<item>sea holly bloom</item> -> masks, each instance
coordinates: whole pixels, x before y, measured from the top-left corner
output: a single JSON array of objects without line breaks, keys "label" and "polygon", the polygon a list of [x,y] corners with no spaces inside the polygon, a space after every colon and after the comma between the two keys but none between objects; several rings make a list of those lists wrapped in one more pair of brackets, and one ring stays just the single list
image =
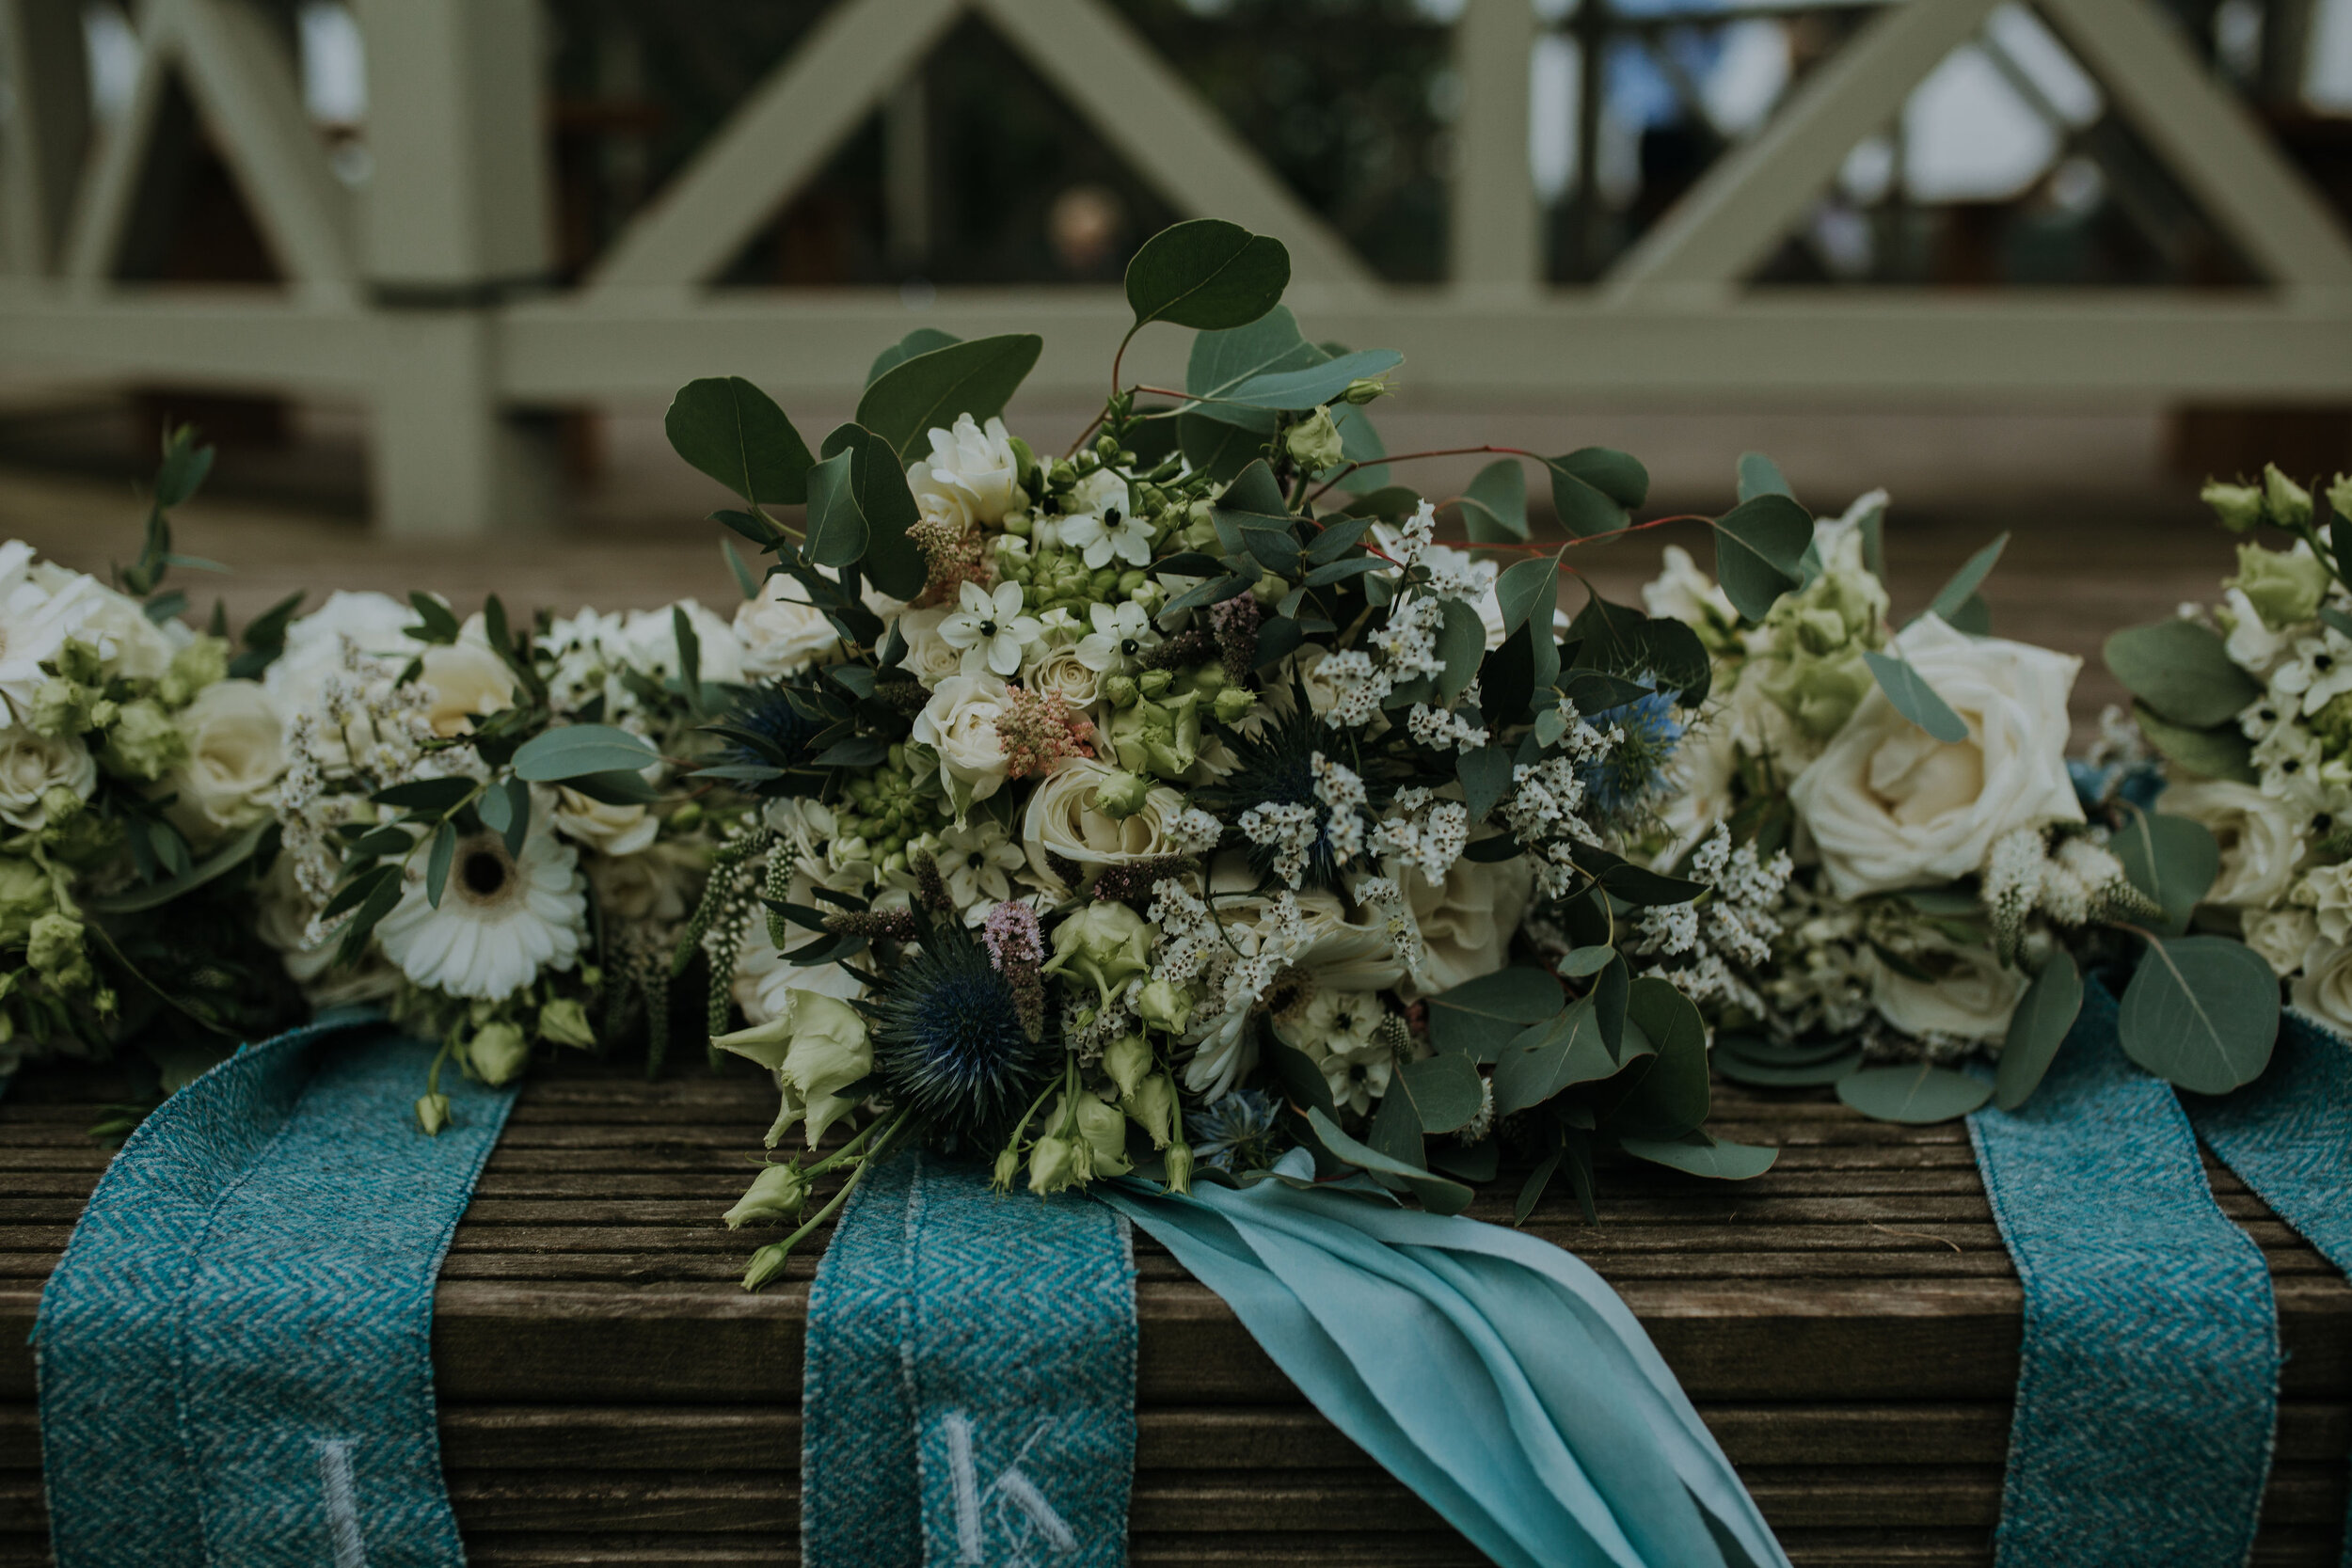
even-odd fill
[{"label": "sea holly bloom", "polygon": [[1131,600],[1114,606],[1098,603],[1089,607],[1089,613],[1093,631],[1077,643],[1076,654],[1080,661],[1098,673],[1126,670],[1135,658],[1159,645],[1162,640],[1144,607]]},{"label": "sea holly bloom", "polygon": [[961,651],[963,673],[977,674],[983,670],[1009,678],[1019,671],[1024,645],[1040,640],[1041,628],[1036,618],[1024,614],[1024,589],[1016,582],[1001,583],[992,593],[967,581],[959,588],[960,608],[942,620],[937,634],[951,646]]}]

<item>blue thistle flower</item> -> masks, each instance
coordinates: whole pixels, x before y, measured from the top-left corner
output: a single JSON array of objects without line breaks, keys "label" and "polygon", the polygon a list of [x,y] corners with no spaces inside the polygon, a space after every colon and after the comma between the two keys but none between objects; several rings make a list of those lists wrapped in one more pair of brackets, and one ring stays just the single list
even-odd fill
[{"label": "blue thistle flower", "polygon": [[817,692],[782,686],[743,689],[713,729],[730,743],[712,760],[721,766],[777,768],[781,776],[761,782],[738,781],[760,794],[787,793],[797,784],[803,786],[816,776],[811,768],[814,738],[834,721],[813,711],[817,706]]},{"label": "blue thistle flower", "polygon": [[1278,1103],[1263,1091],[1236,1088],[1210,1104],[1188,1111],[1185,1117],[1187,1134],[1198,1163],[1234,1173],[1269,1168],[1280,1151],[1277,1128]]},{"label": "blue thistle flower", "polygon": [[1686,728],[1676,717],[1672,693],[1656,692],[1593,716],[1589,722],[1603,734],[1614,726],[1623,736],[1604,759],[1586,765],[1581,774],[1588,800],[1603,817],[1628,817],[1647,807],[1666,791],[1666,771]]},{"label": "blue thistle flower", "polygon": [[1059,1044],[1029,1037],[1012,982],[993,965],[984,946],[960,926],[923,922],[918,915],[919,951],[885,973],[885,988],[874,1005],[874,1065],[897,1103],[913,1108],[951,1137],[985,1142],[1021,1115],[1061,1064]]}]

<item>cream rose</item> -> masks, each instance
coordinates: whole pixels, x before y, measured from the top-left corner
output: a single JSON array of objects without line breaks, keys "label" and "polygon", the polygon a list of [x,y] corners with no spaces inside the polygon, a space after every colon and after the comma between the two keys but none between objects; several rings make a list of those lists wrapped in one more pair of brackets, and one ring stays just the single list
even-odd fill
[{"label": "cream rose", "polygon": [[2292,983],[2290,993],[2293,1006],[2340,1034],[2352,1034],[2352,944],[2337,945],[2315,943],[2303,958],[2303,974]]},{"label": "cream rose", "polygon": [[1100,700],[1100,674],[1082,661],[1074,648],[1064,646],[1042,653],[1025,673],[1028,689],[1041,695],[1058,694],[1073,712],[1084,713]]},{"label": "cream rose", "polygon": [[[1019,467],[1002,419],[991,417],[982,427],[968,413],[960,416],[951,428],[929,431],[930,455],[910,466],[907,482],[919,502],[933,496],[953,503],[974,521],[987,526],[1000,523],[1014,504]],[[952,515],[952,508],[939,508],[940,515]]]},{"label": "cream rose", "polygon": [[2210,780],[2173,784],[2163,795],[2159,807],[2164,814],[2201,822],[2213,833],[2222,852],[2219,871],[2205,901],[2248,909],[2267,909],[2285,895],[2304,853],[2304,813],[2255,788],[2233,781]]},{"label": "cream rose", "polygon": [[516,689],[512,673],[497,654],[480,642],[463,641],[427,648],[421,656],[421,682],[433,695],[425,716],[436,736],[446,737],[469,732],[475,717],[485,717],[513,706]]},{"label": "cream rose", "polygon": [[282,715],[262,686],[251,680],[225,679],[206,688],[178,717],[178,725],[187,743],[187,758],[164,784],[178,797],[168,810],[169,818],[194,842],[205,844],[255,824],[271,815],[273,794],[286,766]]},{"label": "cream rose", "polygon": [[[1351,907],[1334,893],[1309,890],[1296,895],[1302,925],[1308,935],[1308,945],[1294,958],[1294,965],[1313,977],[1319,990],[1376,991],[1398,985],[1406,975],[1382,915],[1367,906]],[[1208,887],[1220,922],[1229,929],[1255,933],[1270,914],[1274,899],[1253,891],[1262,880],[1244,854],[1227,851],[1214,858]],[[1254,933],[1243,944],[1254,951]]]},{"label": "cream rose", "polygon": [[1032,877],[1057,891],[1072,891],[1051,865],[1057,856],[1080,867],[1082,880],[1090,882],[1103,867],[1178,853],[1167,828],[1184,808],[1182,794],[1168,785],[1154,785],[1146,793],[1142,808],[1122,819],[1113,819],[1097,805],[1098,791],[1107,783],[1125,776],[1118,769],[1100,762],[1081,759],[1070,762],[1038,783],[1024,817],[1023,841]]},{"label": "cream rose", "polygon": [[794,673],[839,650],[840,634],[824,613],[808,601],[804,586],[782,573],[768,578],[759,594],[739,605],[733,619],[733,633],[741,649],[741,673],[749,677],[771,678]]},{"label": "cream rose", "polygon": [[2080,659],[2001,639],[1970,639],[1929,614],[1897,640],[1907,661],[1968,726],[1962,741],[1941,743],[1899,713],[1883,689],[1874,686],[1823,752],[1790,785],[1791,800],[1817,845],[1835,894],[1850,898],[1948,879],[1978,871],[1994,841],[2017,828],[2058,820],[2081,821],[2083,814],[2063,764],[2070,727],[2067,702]]},{"label": "cream rose", "polygon": [[961,807],[990,798],[1005,783],[1007,764],[996,723],[1009,707],[1009,689],[1005,682],[991,675],[952,675],[941,681],[924,709],[916,716],[912,728],[912,739],[931,749],[939,759],[951,799]]},{"label": "cream rose", "polygon": [[900,617],[898,625],[908,648],[900,668],[926,689],[936,690],[943,681],[961,673],[962,653],[941,635],[939,628],[952,610],[947,607],[909,610]]},{"label": "cream rose", "polygon": [[[138,601],[86,578],[85,609],[73,636],[100,649],[115,672],[134,679],[158,679],[168,671],[174,655],[194,640],[194,629],[175,618],[160,624],[151,620]],[[82,575],[46,564],[34,570],[37,581],[51,573],[52,592],[60,592]]]},{"label": "cream rose", "polygon": [[327,678],[343,669],[345,641],[361,653],[405,660],[421,647],[404,631],[418,620],[413,609],[383,594],[337,591],[315,612],[296,618],[287,627],[284,650],[263,673],[262,684],[286,715],[315,709]]},{"label": "cream rose", "polygon": [[1442,991],[1504,967],[1510,942],[1527,905],[1532,888],[1532,870],[1523,856],[1494,863],[1457,862],[1442,883],[1432,883],[1416,869],[1391,867],[1421,930],[1426,952],[1399,991],[1408,1001]]},{"label": "cream rose", "polygon": [[1989,947],[1935,942],[1915,956],[1920,967],[1941,977],[1923,981],[1899,973],[1867,945],[1860,951],[1858,967],[1869,983],[1873,1006],[1897,1028],[1915,1037],[1935,1036],[1995,1044],[2005,1037],[2010,1018],[2028,983],[2020,970],[2003,967]]},{"label": "cream rose", "polygon": [[599,801],[571,788],[558,785],[552,825],[557,832],[609,857],[631,857],[653,844],[661,824],[643,804],[616,805]]},{"label": "cream rose", "polygon": [[2318,939],[2318,921],[2311,911],[2295,907],[2270,911],[2246,911],[2242,916],[2244,943],[2267,961],[2280,978],[2295,974]]},{"label": "cream rose", "polygon": [[43,737],[23,725],[14,725],[0,733],[0,818],[19,829],[40,829],[50,817],[44,800],[50,790],[63,787],[79,800],[87,800],[96,786],[96,766],[88,751],[77,736]]}]

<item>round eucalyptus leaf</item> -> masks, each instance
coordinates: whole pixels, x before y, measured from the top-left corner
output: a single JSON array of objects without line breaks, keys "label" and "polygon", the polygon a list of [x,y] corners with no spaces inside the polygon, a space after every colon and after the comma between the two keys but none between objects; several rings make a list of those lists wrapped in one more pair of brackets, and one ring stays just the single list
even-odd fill
[{"label": "round eucalyptus leaf", "polygon": [[1728,1055],[1761,1065],[1776,1067],[1797,1067],[1832,1059],[1851,1053],[1856,1043],[1851,1038],[1800,1041],[1782,1044],[1758,1036],[1723,1032],[1717,1036],[1714,1047],[1717,1057]]},{"label": "round eucalyptus leaf", "polygon": [[2276,1041],[2280,1013],[2278,982],[2266,960],[2238,942],[2209,936],[2161,939],[2149,944],[2120,1004],[2119,1033],[2124,1053],[2146,1070],[2182,1088],[2203,1094],[2224,1094],[2256,1079],[2267,1065]]},{"label": "round eucalyptus leaf", "polygon": [[1995,1102],[2004,1112],[2023,1105],[2042,1081],[2079,1012],[2084,991],[2080,973],[2072,956],[2062,948],[2057,950],[2031,984],[2012,1014],[1996,1071]]},{"label": "round eucalyptus leaf", "polygon": [[1719,1052],[1713,1057],[1714,1071],[1732,1082],[1754,1087],[1795,1087],[1826,1085],[1838,1082],[1860,1066],[1864,1057],[1860,1046],[1848,1046],[1836,1054],[1817,1061],[1788,1066],[1770,1066],[1762,1062]]},{"label": "round eucalyptus leaf", "polygon": [[2176,618],[2115,632],[2106,640],[2103,652],[2107,668],[2136,698],[2176,725],[2206,729],[2228,721],[2261,695],[2261,687],[2230,658],[2221,638],[2210,628],[2194,621]]},{"label": "round eucalyptus leaf", "polygon": [[1764,1173],[1776,1162],[1777,1148],[1715,1140],[1703,1132],[1692,1132],[1679,1139],[1664,1140],[1625,1136],[1618,1141],[1625,1151],[1644,1160],[1704,1178],[1731,1180],[1746,1180]]},{"label": "round eucalyptus leaf", "polygon": [[1159,232],[1139,248],[1125,272],[1125,292],[1137,326],[1162,320],[1201,330],[1230,329],[1254,322],[1278,304],[1290,279],[1290,257],[1279,242],[1221,220],[1205,218],[1180,223]]},{"label": "round eucalyptus leaf", "polygon": [[1994,1094],[1993,1083],[1923,1062],[1914,1064],[1862,1069],[1836,1082],[1836,1092],[1842,1102],[1874,1119],[1914,1125],[1936,1123],[1961,1117],[1981,1107]]}]

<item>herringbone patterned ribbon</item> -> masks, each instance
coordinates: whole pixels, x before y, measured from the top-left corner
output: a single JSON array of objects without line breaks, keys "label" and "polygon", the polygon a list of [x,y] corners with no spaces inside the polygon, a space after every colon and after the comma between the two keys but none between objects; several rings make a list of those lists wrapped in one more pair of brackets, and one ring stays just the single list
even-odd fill
[{"label": "herringbone patterned ribbon", "polygon": [[57,1568],[460,1568],[464,1560],[440,1470],[430,1355],[432,1293],[440,1260],[514,1096],[445,1077],[453,1123],[436,1139],[421,1132],[410,1110],[435,1047],[346,1021],[298,1031],[237,1055],[167,1101],[132,1134],[100,1183],[43,1297],[36,1337],[49,1510]]},{"label": "herringbone patterned ribbon", "polygon": [[2127,1062],[2117,1040],[2115,999],[2096,983],[2087,988],[2082,1013],[2036,1096],[2015,1114],[1986,1108],[1968,1122],[1989,1197],[2025,1291],[2022,1362],[1996,1546],[1997,1568],[2236,1568],[2248,1560],[2268,1469],[2280,1360],[2270,1279],[2259,1248],[2214,1202],[2186,1117],[2170,1087]]}]

